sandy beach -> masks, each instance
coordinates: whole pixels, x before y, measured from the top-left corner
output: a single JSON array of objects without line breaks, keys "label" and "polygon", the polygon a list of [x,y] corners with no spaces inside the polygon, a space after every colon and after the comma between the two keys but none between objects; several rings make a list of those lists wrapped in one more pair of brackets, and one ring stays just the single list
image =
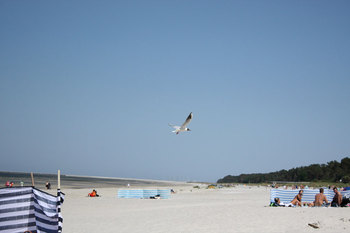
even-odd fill
[{"label": "sandy beach", "polygon": [[[117,199],[118,188],[97,188],[97,192],[102,196],[94,199],[86,196],[92,189],[61,189],[67,195],[62,208],[63,219],[63,232],[72,233],[99,232],[123,232],[142,233],[146,232],[159,233],[169,232],[186,233],[203,232],[207,233],[220,232],[224,233],[229,232],[325,232],[350,232],[350,208],[321,208],[301,207],[297,208],[279,207],[268,207],[270,191],[268,187],[246,186],[240,185],[235,187],[216,189],[206,189],[206,185],[201,185],[201,189],[193,188],[194,184],[177,184],[166,188],[173,188],[177,193],[171,195],[171,199]],[[317,223],[320,228],[316,229],[309,226],[308,223]],[[157,188],[155,185],[145,188]]]}]

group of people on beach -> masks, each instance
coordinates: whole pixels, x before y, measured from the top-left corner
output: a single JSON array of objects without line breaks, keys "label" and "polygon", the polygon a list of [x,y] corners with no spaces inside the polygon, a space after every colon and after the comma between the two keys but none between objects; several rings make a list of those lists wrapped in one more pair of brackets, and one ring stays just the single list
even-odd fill
[{"label": "group of people on beach", "polygon": [[6,181],[5,186],[6,187],[13,187],[14,183],[12,181],[10,182],[11,181]]},{"label": "group of people on beach", "polygon": [[[10,188],[14,187],[14,182],[10,181],[6,181],[5,186],[5,187]],[[21,186],[25,185],[24,184],[21,180],[20,185]]]},{"label": "group of people on beach", "polygon": [[336,187],[333,187],[333,191],[335,194],[330,204],[327,199],[327,198],[324,194],[324,189],[320,187],[319,193],[315,195],[315,199],[312,203],[302,202],[302,196],[304,191],[301,189],[299,192],[290,203],[284,204],[286,203],[281,202],[279,198],[275,198],[274,200],[275,202],[275,206],[285,206],[289,207],[298,206],[323,207],[321,206],[326,207],[330,205],[332,207],[338,207],[342,206],[342,196],[341,194]]},{"label": "group of people on beach", "polygon": [[[5,187],[9,187],[10,188],[14,187],[14,182],[6,181],[5,186]],[[45,185],[45,186],[47,189],[51,189],[51,184],[48,180]],[[20,184],[21,188],[22,187],[24,186],[24,182],[21,181]]]}]

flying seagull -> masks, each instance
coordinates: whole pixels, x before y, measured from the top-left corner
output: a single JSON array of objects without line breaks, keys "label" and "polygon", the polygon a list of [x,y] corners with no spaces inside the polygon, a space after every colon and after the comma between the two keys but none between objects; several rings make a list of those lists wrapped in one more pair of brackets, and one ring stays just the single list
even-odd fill
[{"label": "flying seagull", "polygon": [[192,112],[191,112],[184,123],[180,126],[177,126],[169,124],[169,126],[173,127],[175,130],[171,132],[173,132],[177,134],[181,133],[179,132],[191,131],[190,129],[186,127],[190,122],[191,121],[193,116]]}]

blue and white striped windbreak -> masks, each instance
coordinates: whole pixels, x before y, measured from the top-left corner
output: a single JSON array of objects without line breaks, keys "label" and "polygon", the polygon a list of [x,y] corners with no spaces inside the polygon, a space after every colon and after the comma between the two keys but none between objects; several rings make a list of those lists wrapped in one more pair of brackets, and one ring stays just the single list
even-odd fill
[{"label": "blue and white striped windbreak", "polygon": [[[281,202],[288,203],[292,201],[297,194],[298,194],[299,190],[294,190],[276,189],[272,188],[270,194],[270,202],[274,202],[274,198],[279,197]],[[315,195],[319,193],[319,189],[303,189],[302,203],[303,202],[313,202],[315,199]],[[327,188],[324,188],[324,193],[327,198],[328,201],[331,202],[334,196],[334,191]],[[348,195],[350,194],[350,190],[348,191],[341,191],[339,192],[343,195],[342,196]]]},{"label": "blue and white striped windbreak", "polygon": [[170,198],[170,190],[168,189],[161,190],[159,189],[150,190],[146,189],[126,189],[124,190],[118,190],[118,195],[117,193],[118,198],[133,198],[148,199],[152,197],[154,197],[158,195],[162,199],[166,199]]},{"label": "blue and white striped windbreak", "polygon": [[58,196],[54,196],[33,187],[15,187],[11,188],[0,188],[0,232],[5,233],[25,232],[28,231],[33,233],[35,232],[39,233],[43,232],[48,233],[61,232],[62,228],[62,218],[60,210],[60,206],[64,199],[64,194],[58,189]]}]

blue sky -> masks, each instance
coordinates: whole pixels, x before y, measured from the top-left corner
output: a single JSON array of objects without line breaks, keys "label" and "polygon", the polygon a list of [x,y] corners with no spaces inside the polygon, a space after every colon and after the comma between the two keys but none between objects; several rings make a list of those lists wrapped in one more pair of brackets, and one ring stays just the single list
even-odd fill
[{"label": "blue sky", "polygon": [[[341,159],[350,155],[350,26],[350,1],[127,1],[0,1],[0,144],[0,170],[56,173],[58,168],[65,174],[177,180],[215,181],[223,176],[257,172],[267,172]],[[189,126],[192,131],[177,135],[172,134],[168,123],[181,124],[190,112],[195,116]]]}]

